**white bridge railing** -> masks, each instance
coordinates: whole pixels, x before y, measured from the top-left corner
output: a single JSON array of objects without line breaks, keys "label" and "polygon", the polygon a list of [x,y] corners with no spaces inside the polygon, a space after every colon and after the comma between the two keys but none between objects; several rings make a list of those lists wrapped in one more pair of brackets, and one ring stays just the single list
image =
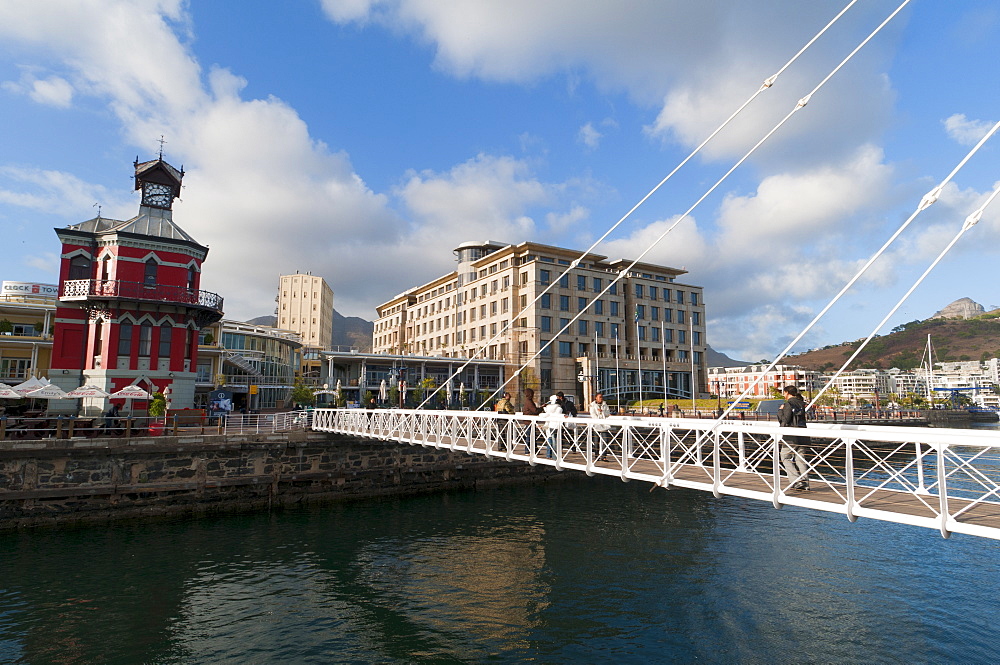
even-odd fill
[{"label": "white bridge railing", "polygon": [[[807,430],[777,427],[774,423],[661,418],[564,419],[550,429],[542,418],[462,411],[316,409],[312,429],[466,452],[566,469],[648,482],[664,487],[682,487],[769,501],[776,507],[795,505],[844,514],[852,521],[865,517],[938,529],[945,538],[953,532],[1000,539],[1000,434],[990,431],[850,425],[810,424]],[[786,435],[793,442],[807,432],[810,443],[799,448],[808,467],[810,491],[792,490],[792,480],[781,471],[780,455]]]}]

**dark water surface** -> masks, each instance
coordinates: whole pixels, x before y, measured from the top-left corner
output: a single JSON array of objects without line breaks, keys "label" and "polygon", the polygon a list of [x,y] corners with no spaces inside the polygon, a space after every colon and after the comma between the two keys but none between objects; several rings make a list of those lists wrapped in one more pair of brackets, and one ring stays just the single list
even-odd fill
[{"label": "dark water surface", "polygon": [[148,522],[0,534],[0,663],[477,663],[481,662],[596,663],[992,663],[1000,659],[1000,542],[958,535],[944,541],[935,531],[865,520],[852,524],[840,516],[682,490],[650,492],[648,485],[581,476],[563,483],[324,506],[264,514]]}]

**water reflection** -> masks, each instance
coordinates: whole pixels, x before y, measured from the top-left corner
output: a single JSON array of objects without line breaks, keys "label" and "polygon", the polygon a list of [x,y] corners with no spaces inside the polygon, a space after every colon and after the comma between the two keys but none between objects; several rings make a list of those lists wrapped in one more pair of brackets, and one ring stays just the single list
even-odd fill
[{"label": "water reflection", "polygon": [[125,524],[68,530],[13,533],[0,538],[0,663],[179,663],[478,662],[489,661],[594,662],[597,658],[636,662],[831,662],[986,661],[998,646],[991,628],[1000,550],[996,542],[958,536],[945,542],[926,530],[868,521],[850,525],[843,517],[692,492],[655,490],[636,483],[585,477],[554,486],[512,488],[310,508],[273,514]]}]

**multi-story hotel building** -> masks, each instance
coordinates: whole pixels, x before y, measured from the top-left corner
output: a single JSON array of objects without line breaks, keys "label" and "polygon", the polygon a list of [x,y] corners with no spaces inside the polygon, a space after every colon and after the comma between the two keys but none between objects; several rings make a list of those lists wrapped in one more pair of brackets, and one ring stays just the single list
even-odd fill
[{"label": "multi-story hotel building", "polygon": [[819,372],[808,370],[796,365],[776,365],[768,371],[766,364],[754,364],[740,367],[712,367],[708,369],[708,384],[710,392],[722,398],[736,398],[746,392],[749,397],[766,397],[776,396],[785,385],[794,385],[807,395],[820,388],[822,383]]},{"label": "multi-story hotel building", "polygon": [[456,249],[457,269],[426,284],[408,290],[377,307],[372,344],[374,353],[453,357],[481,357],[504,361],[506,377],[517,376],[506,388],[512,395],[526,387],[540,389],[544,395],[560,390],[586,402],[596,387],[613,400],[660,397],[689,397],[705,391],[705,310],[701,287],[675,281],[686,271],[642,262],[626,270],[632,262],[529,242],[511,245],[489,241],[464,243]]},{"label": "multi-story hotel building", "polygon": [[276,315],[278,328],[297,332],[305,346],[328,351],[331,346],[333,330],[334,292],[322,277],[314,276],[310,273],[297,273],[293,275],[280,275],[279,291],[276,300],[278,304]]}]

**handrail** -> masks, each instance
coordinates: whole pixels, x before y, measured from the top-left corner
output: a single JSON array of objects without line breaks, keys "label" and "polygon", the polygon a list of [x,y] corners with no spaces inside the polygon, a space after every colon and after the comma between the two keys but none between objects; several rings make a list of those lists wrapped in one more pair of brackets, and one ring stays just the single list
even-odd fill
[{"label": "handrail", "polygon": [[[952,531],[1000,540],[1000,440],[991,431],[851,424],[813,423],[807,429],[779,427],[776,423],[669,418],[615,417],[600,421],[585,417],[561,419],[551,426],[545,418],[487,412],[386,409],[316,409],[312,428],[316,430],[454,450],[564,469],[713,492],[716,496],[730,495],[839,513],[853,519],[864,517],[937,529],[947,537]],[[781,457],[796,445],[808,468],[810,491],[796,491],[791,485],[802,477],[788,478]],[[797,439],[807,434],[808,444]]]},{"label": "handrail", "polygon": [[162,301],[200,306],[222,312],[224,299],[216,293],[184,287],[158,284],[150,285],[143,283],[115,280],[81,279],[81,280],[65,280],[60,287],[60,299],[103,298],[107,297],[149,301]]}]

